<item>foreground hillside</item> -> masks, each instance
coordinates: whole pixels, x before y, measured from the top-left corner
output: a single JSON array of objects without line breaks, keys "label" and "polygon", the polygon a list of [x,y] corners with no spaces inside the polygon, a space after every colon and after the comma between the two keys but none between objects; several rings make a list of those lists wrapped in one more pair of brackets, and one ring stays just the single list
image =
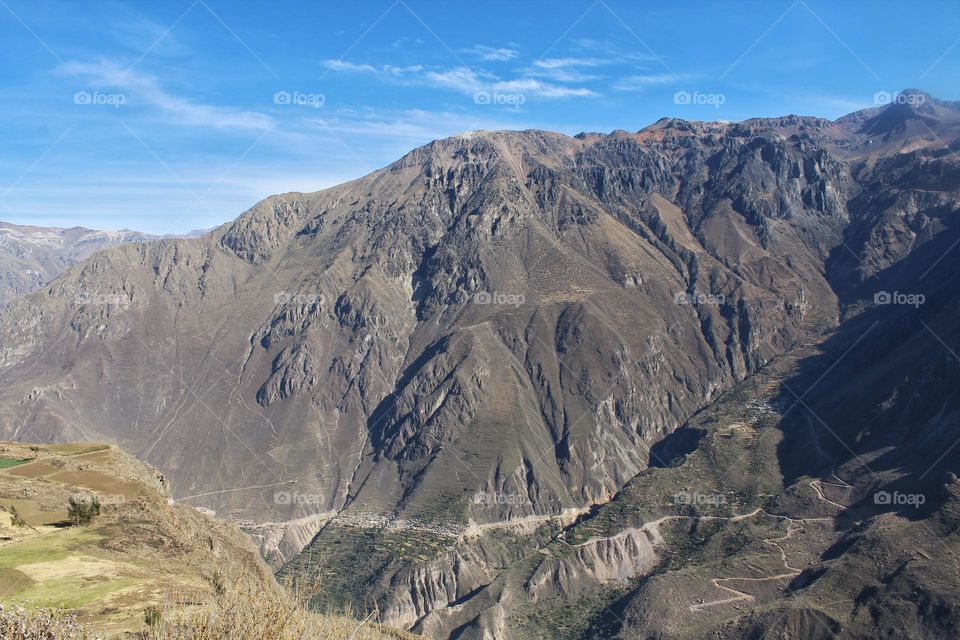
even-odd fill
[{"label": "foreground hillside", "polygon": [[[190,508],[169,504],[167,483],[162,475],[110,446],[82,444],[46,445],[0,442],[0,604],[0,633],[13,633],[14,626],[2,626],[15,617],[34,622],[45,618],[37,609],[63,609],[65,614],[53,616],[52,627],[65,634],[74,626],[94,635],[114,637],[127,632],[153,632],[152,638],[180,637],[178,629],[189,628],[194,639],[261,638],[299,638],[309,629],[317,632],[310,637],[379,639],[389,637],[358,621],[307,614],[279,587],[245,535],[236,528]],[[101,507],[87,524],[75,522],[68,511],[69,500],[90,505],[95,498]],[[155,611],[152,630],[147,628],[148,611]]]},{"label": "foreground hillside", "polygon": [[797,116],[719,124],[665,119],[637,132],[568,136],[540,131],[471,133],[432,143],[364,178],[317,193],[275,195],[205,238],[118,247],[83,262],[47,287],[0,310],[0,432],[17,439],[110,441],[121,445],[175,479],[174,497],[239,523],[253,535],[263,555],[319,609],[377,610],[386,623],[438,638],[489,638],[944,637],[958,624],[956,474],[960,469],[960,335],[958,329],[960,246],[960,105],[910,91],[890,105],[834,120]]}]

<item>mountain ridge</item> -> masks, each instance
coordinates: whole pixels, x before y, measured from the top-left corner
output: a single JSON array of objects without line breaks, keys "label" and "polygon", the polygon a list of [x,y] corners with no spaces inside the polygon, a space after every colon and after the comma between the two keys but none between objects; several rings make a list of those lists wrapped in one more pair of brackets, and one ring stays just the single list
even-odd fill
[{"label": "mountain ridge", "polygon": [[205,231],[193,231],[183,236],[156,236],[126,229],[114,231],[101,231],[78,226],[68,228],[21,225],[0,221],[0,306],[18,296],[38,290],[65,270],[100,250],[125,243],[155,241],[165,237],[195,237],[205,234]]}]

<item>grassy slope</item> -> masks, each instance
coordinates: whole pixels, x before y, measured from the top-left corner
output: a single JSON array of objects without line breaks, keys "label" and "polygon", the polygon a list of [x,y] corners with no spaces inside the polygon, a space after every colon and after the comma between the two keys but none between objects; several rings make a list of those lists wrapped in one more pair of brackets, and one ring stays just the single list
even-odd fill
[{"label": "grassy slope", "polygon": [[[221,584],[251,594],[272,594],[281,599],[283,593],[244,535],[235,528],[188,508],[169,505],[164,480],[151,469],[109,446],[80,444],[42,446],[36,454],[20,443],[0,443],[0,459],[24,462],[0,469],[0,602],[34,608],[61,607],[75,611],[86,628],[107,636],[144,630],[144,609],[155,605],[172,618],[188,615],[193,606],[184,607],[183,602],[205,602],[207,609],[220,606],[217,594]],[[66,507],[68,498],[77,494],[101,496],[102,512],[89,526],[68,526]],[[313,616],[309,623],[330,632],[329,638],[347,637],[359,624],[353,619]],[[30,526],[12,527],[11,508],[15,510]],[[358,637],[383,638],[380,633],[366,627]]]}]

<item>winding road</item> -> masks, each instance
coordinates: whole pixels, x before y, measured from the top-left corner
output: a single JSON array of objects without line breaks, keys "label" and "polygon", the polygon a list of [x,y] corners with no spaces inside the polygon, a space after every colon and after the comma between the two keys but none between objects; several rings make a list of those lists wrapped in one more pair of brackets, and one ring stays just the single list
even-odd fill
[{"label": "winding road", "polygon": [[[745,582],[766,582],[793,578],[801,573],[802,569],[790,566],[784,549],[780,542],[789,539],[797,531],[804,530],[801,523],[819,521],[833,521],[832,517],[808,518],[793,518],[786,516],[775,515],[764,512],[768,516],[788,521],[788,526],[786,534],[777,538],[767,538],[762,541],[777,548],[786,572],[775,575],[763,577],[716,577],[711,579],[711,583],[718,589],[734,594],[734,596],[704,603],[699,603],[688,606],[691,612],[704,610],[713,607],[742,601],[751,602],[755,600],[754,596],[722,584],[730,581]],[[850,488],[848,484],[823,483],[817,479],[809,483],[815,492],[819,500],[842,509],[847,507],[823,496],[822,485]],[[763,510],[758,509],[749,515],[753,515]]]}]

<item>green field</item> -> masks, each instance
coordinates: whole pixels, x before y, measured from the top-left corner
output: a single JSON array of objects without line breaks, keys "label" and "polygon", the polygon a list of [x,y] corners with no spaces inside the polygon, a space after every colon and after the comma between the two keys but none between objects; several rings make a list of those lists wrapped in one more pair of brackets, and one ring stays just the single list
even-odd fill
[{"label": "green field", "polygon": [[0,457],[0,469],[4,469],[16,466],[30,461],[30,459],[9,458],[5,457]]}]

